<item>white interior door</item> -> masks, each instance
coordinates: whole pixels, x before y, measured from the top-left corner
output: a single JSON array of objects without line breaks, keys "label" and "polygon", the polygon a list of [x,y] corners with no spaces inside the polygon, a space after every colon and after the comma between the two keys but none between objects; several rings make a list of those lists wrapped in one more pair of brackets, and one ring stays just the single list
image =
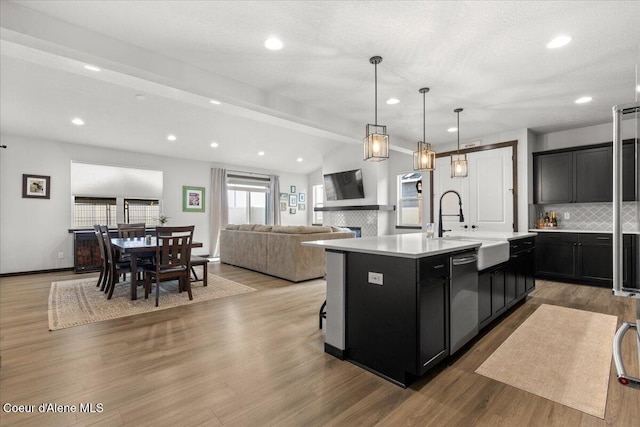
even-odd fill
[{"label": "white interior door", "polygon": [[470,153],[467,156],[469,164],[469,176],[464,178],[450,178],[450,157],[441,157],[436,160],[436,170],[434,174],[434,218],[437,228],[439,203],[441,195],[450,189],[456,191],[461,195],[464,218],[464,222],[460,223],[458,217],[449,215],[457,215],[459,211],[457,195],[450,193],[445,195],[442,200],[443,228],[455,231],[513,231],[513,175],[512,148],[507,146],[502,148]]},{"label": "white interior door", "polygon": [[513,208],[513,174],[512,147],[503,148],[472,153],[468,156],[469,162],[469,179],[470,185],[468,210],[469,214],[469,224],[472,230],[487,231],[513,231],[514,227]]}]

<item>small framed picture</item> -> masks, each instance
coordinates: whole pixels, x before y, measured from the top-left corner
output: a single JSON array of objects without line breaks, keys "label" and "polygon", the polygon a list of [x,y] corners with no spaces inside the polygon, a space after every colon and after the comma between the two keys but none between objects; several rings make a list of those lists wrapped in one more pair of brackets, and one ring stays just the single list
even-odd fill
[{"label": "small framed picture", "polygon": [[305,193],[300,193],[298,194],[299,202],[304,202],[302,203],[306,202],[306,198]]},{"label": "small framed picture", "polygon": [[302,203],[300,203],[298,204],[298,208],[301,212],[302,211],[306,210],[306,204]]},{"label": "small framed picture", "polygon": [[285,202],[280,202],[280,211],[286,211],[287,207],[287,203]]},{"label": "small framed picture", "polygon": [[281,201],[285,201],[285,203],[288,199],[288,195],[289,197],[288,193],[280,193],[280,199]]},{"label": "small framed picture", "polygon": [[23,178],[22,195],[23,198],[31,198],[50,199],[50,176],[46,176],[27,174],[23,174]]},{"label": "small framed picture", "polygon": [[290,194],[289,199],[289,206],[293,206],[293,207],[297,206],[297,195],[295,194]]},{"label": "small framed picture", "polygon": [[289,211],[290,214],[296,214],[296,208],[290,208]]},{"label": "small framed picture", "polygon": [[297,186],[294,185],[290,186],[290,193],[296,193],[296,187]]},{"label": "small framed picture", "polygon": [[183,212],[205,212],[205,187],[199,187],[183,186]]}]

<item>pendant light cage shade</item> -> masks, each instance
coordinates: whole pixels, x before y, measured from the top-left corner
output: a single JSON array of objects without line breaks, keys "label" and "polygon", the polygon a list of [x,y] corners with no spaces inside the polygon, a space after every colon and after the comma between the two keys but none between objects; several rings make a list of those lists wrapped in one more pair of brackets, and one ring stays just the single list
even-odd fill
[{"label": "pendant light cage shade", "polygon": [[465,154],[457,154],[455,155],[451,155],[451,178],[464,177],[468,177],[468,162]]},{"label": "pendant light cage shade", "polygon": [[430,89],[425,87],[418,90],[423,96],[423,140],[417,142],[417,149],[413,154],[413,167],[414,171],[431,171],[435,170],[435,152],[432,148],[431,144],[426,142],[426,105],[425,96],[429,91]]},{"label": "pendant light cage shade", "polygon": [[435,170],[435,164],[436,152],[432,148],[431,144],[419,140],[418,145],[418,149],[413,154],[413,167],[414,171],[431,171]]},{"label": "pendant light cage shade", "polygon": [[364,151],[364,160],[369,161],[381,161],[389,159],[389,137],[386,132],[386,126],[367,124],[366,131],[367,136],[363,139]]},{"label": "pendant light cage shade", "polygon": [[459,113],[464,110],[461,108],[457,108],[453,111],[457,114],[457,145],[458,147],[457,154],[451,156],[451,178],[460,178],[468,176],[468,163],[467,159],[466,154],[460,154],[460,124]]},{"label": "pendant light cage shade", "polygon": [[382,62],[382,57],[378,56],[370,57],[370,63],[374,65],[375,69],[375,120],[374,124],[367,124],[366,129],[366,135],[363,141],[364,156],[363,157],[365,161],[381,161],[389,159],[389,136],[386,130],[386,126],[378,125],[377,120],[377,65]]}]

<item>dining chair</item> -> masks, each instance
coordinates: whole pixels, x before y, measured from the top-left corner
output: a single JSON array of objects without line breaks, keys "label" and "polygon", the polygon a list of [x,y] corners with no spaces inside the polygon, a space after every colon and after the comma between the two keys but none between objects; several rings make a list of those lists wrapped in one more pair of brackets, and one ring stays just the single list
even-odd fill
[{"label": "dining chair", "polygon": [[191,288],[190,272],[191,268],[191,247],[193,236],[194,226],[189,226],[167,227],[158,226],[156,229],[157,235],[156,242],[155,265],[145,266],[145,297],[146,299],[151,291],[151,282],[154,281],[156,287],[155,294],[156,299],[155,306],[159,305],[160,282],[167,280],[178,280],[178,291],[181,292],[185,290],[188,292],[189,300],[193,299]]},{"label": "dining chair", "polygon": [[124,223],[117,223],[118,233],[119,238],[139,238],[145,236],[145,223],[130,223],[132,224]]},{"label": "dining chair", "polygon": [[100,287],[100,291],[104,291],[107,282],[108,274],[108,263],[105,250],[105,246],[104,241],[101,230],[101,226],[97,224],[94,225],[94,230],[100,252],[101,262],[101,268],[100,275],[98,279],[96,287]]},{"label": "dining chair", "polygon": [[[122,274],[125,278],[127,273],[131,273],[131,269],[129,261],[118,261],[113,247],[107,226],[100,226],[101,232],[105,246],[105,254],[107,259],[108,269],[107,267],[108,275],[104,292],[109,294],[108,295],[107,299],[111,299],[116,285],[119,281],[118,279]],[[131,280],[134,280],[134,275],[131,274]],[[138,271],[142,271],[142,267],[138,267]]]}]

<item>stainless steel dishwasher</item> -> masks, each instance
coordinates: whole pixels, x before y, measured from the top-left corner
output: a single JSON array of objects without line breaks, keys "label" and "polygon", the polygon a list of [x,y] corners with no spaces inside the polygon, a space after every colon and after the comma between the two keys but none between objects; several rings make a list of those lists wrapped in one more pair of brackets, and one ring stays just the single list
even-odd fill
[{"label": "stainless steel dishwasher", "polygon": [[454,255],[451,258],[450,300],[450,336],[449,340],[450,346],[450,354],[454,354],[458,350],[471,339],[478,334],[478,287],[477,256],[477,252],[467,252]]}]

